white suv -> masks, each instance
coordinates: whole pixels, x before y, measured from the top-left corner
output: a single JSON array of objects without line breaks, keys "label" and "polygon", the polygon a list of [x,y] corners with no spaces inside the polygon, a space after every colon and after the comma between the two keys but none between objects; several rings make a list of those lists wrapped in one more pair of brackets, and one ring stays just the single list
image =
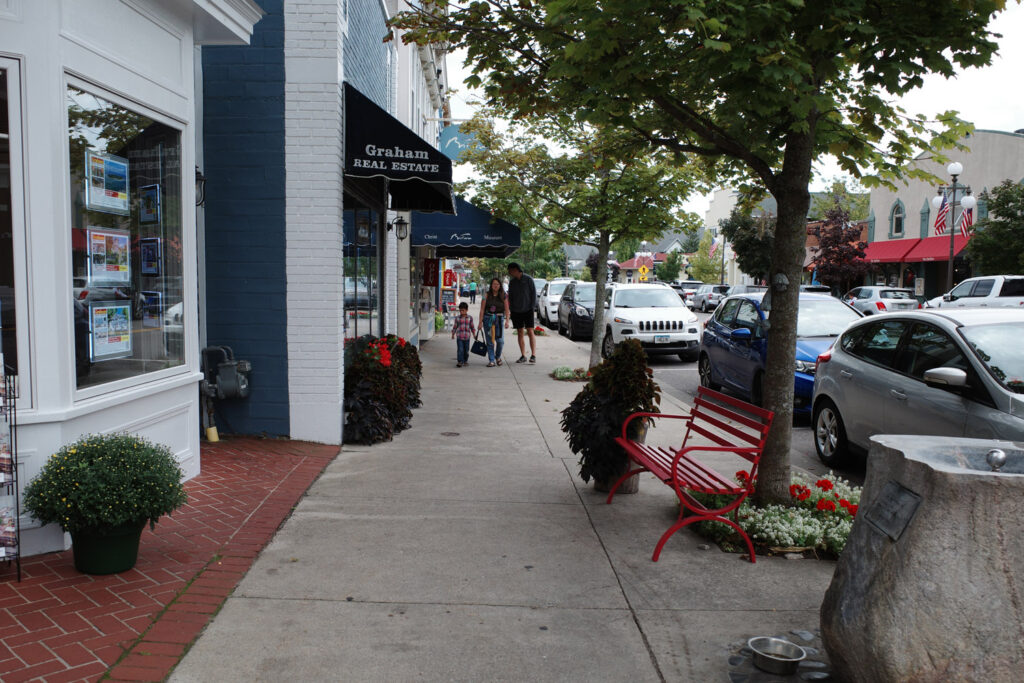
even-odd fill
[{"label": "white suv", "polygon": [[606,358],[613,353],[615,345],[626,339],[634,338],[639,340],[648,354],[676,354],[682,360],[696,361],[699,350],[700,332],[697,318],[673,289],[666,285],[636,284],[617,284],[606,291],[606,304],[605,319],[607,327],[602,345],[602,353]]},{"label": "white suv", "polygon": [[1024,275],[995,275],[969,278],[960,283],[948,293],[932,301],[930,305],[943,308],[966,308],[970,307],[1019,308],[1024,307]]}]

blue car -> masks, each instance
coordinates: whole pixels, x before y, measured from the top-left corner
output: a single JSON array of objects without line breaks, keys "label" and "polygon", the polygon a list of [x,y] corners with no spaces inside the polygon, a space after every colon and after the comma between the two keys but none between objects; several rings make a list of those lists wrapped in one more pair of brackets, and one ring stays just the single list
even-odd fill
[{"label": "blue car", "polygon": [[[725,388],[744,396],[754,404],[761,405],[766,352],[766,336],[768,329],[768,313],[761,308],[763,292],[751,292],[727,297],[707,322],[702,337],[698,360],[698,370],[701,385],[715,390]],[[859,312],[837,299],[823,294],[800,293],[797,332],[794,413],[809,415],[814,384],[814,374],[817,357],[829,348],[836,337],[861,316]]]}]

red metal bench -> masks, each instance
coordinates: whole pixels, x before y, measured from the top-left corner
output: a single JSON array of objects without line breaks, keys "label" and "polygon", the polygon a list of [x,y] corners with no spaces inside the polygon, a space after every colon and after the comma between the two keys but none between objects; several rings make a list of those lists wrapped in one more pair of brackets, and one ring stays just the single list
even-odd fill
[{"label": "red metal bench", "polygon": [[[701,386],[689,415],[680,415],[640,412],[630,415],[624,423],[621,436],[615,438],[638,467],[626,472],[611,488],[607,500],[610,505],[617,488],[629,477],[647,470],[674,489],[680,501],[679,519],[661,536],[651,559],[657,561],[664,545],[675,532],[692,523],[703,521],[716,521],[724,523],[736,530],[746,542],[751,563],[755,562],[753,543],[737,522],[737,510],[745,498],[751,493],[761,455],[774,413]],[[642,417],[686,420],[686,430],[682,444],[678,449],[653,446],[626,438],[629,421]],[[692,456],[700,452],[736,454],[750,462],[750,478],[741,485],[732,477],[725,477]],[[689,492],[724,495],[733,497],[725,506],[711,509],[696,500]],[[713,445],[688,445],[689,438],[695,434],[710,441]],[[733,512],[732,521],[723,515]]]}]

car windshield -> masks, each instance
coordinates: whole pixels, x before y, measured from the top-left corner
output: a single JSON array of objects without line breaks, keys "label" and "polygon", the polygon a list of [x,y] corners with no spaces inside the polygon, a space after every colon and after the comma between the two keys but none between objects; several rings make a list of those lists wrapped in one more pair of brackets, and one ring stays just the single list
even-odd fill
[{"label": "car windshield", "polygon": [[881,290],[879,294],[880,298],[885,299],[910,299],[912,295],[909,290]]},{"label": "car windshield", "polygon": [[595,301],[596,293],[596,283],[586,283],[584,284],[577,285],[575,295],[575,301],[581,303],[592,303]]},{"label": "car windshield", "polygon": [[797,325],[797,337],[832,337],[837,336],[844,331],[849,324],[861,317],[855,310],[835,299],[808,299],[800,298]]},{"label": "car windshield", "polygon": [[967,326],[960,328],[960,332],[978,357],[996,379],[1013,393],[1024,393],[1024,356],[1019,351],[1020,338],[1024,338],[1024,323],[1008,323]]},{"label": "car windshield", "polygon": [[548,287],[548,297],[560,297],[566,287],[570,283],[566,282],[551,282]]},{"label": "car windshield", "polygon": [[615,292],[614,306],[624,308],[638,308],[645,307],[658,308],[662,307],[671,308],[682,308],[683,304],[678,294],[671,290],[664,289],[660,287],[655,287],[648,289],[626,289]]}]

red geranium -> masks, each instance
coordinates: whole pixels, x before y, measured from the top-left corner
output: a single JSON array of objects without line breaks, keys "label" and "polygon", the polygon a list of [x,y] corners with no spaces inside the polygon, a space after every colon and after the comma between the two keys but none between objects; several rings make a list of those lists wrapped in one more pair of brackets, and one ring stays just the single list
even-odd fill
[{"label": "red geranium", "polygon": [[830,491],[834,486],[830,480],[826,479],[821,479],[816,482],[816,486],[824,491]]},{"label": "red geranium", "polygon": [[818,501],[817,508],[820,511],[828,511],[833,512],[836,510],[836,506],[834,502],[829,500],[822,499]]},{"label": "red geranium", "polygon": [[847,510],[851,516],[851,517],[855,517],[857,513],[859,506],[855,504],[852,504],[848,505]]}]

